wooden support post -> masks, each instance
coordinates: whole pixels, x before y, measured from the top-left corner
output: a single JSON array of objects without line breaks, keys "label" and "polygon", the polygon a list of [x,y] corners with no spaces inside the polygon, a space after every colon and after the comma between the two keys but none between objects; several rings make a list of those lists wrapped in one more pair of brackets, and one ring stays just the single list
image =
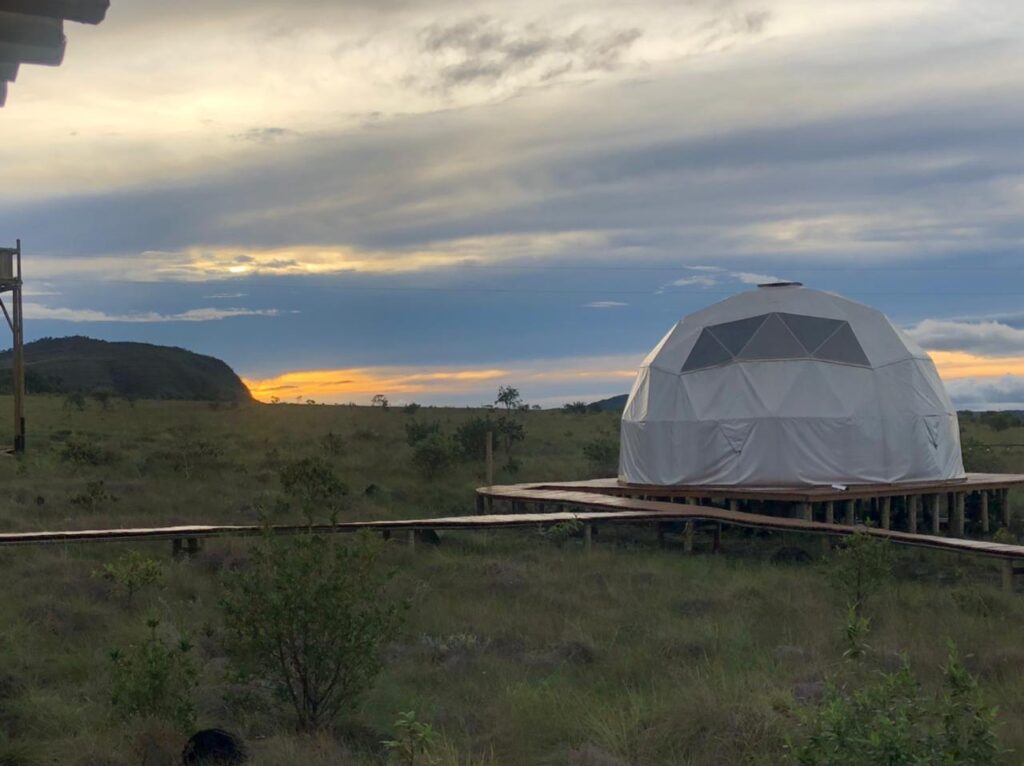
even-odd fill
[{"label": "wooden support post", "polygon": [[940,534],[941,525],[940,524],[940,498],[938,494],[932,494],[927,496],[927,502],[930,515],[931,527],[931,532],[934,536]]},{"label": "wooden support post", "polygon": [[826,501],[824,504],[824,515],[825,523],[831,524],[835,522],[834,513],[834,501]]},{"label": "wooden support post", "polygon": [[811,521],[813,520],[811,503],[807,502],[797,503],[797,518],[807,521]]},{"label": "wooden support post", "polygon": [[880,525],[882,529],[891,529],[891,497],[881,497],[878,499],[880,510]]},{"label": "wooden support post", "polygon": [[695,529],[694,531],[695,522],[689,521],[685,523],[684,532],[684,553],[692,553],[693,549],[694,537]]},{"label": "wooden support post", "polygon": [[1002,589],[1007,592],[1011,592],[1014,590],[1013,585],[1013,561],[1010,559],[1002,559],[1001,561]]},{"label": "wooden support post", "polygon": [[721,543],[722,523],[716,523],[713,527],[713,535],[712,552],[716,554],[720,552],[721,548]]},{"label": "wooden support post", "polygon": [[853,500],[847,500],[843,501],[842,500],[844,513],[844,524],[848,526],[853,526],[855,523],[855,506]]},{"label": "wooden support post", "polygon": [[981,490],[979,494],[980,518],[981,530],[983,534],[988,534],[990,530],[989,507],[989,496],[987,490]]},{"label": "wooden support post", "polygon": [[172,541],[172,555],[175,560],[180,559],[184,556],[183,549],[183,540],[180,538],[174,538]]},{"label": "wooden support post", "polygon": [[589,553],[592,549],[593,525],[585,522],[583,531],[584,535],[584,545],[585,551]]},{"label": "wooden support post", "polygon": [[739,501],[735,499],[730,499],[728,502],[728,509],[735,512],[739,511]]},{"label": "wooden support post", "polygon": [[390,541],[392,534],[390,529],[384,529],[382,532],[382,539],[385,541]]},{"label": "wooden support post", "polygon": [[414,550],[416,545],[416,530],[409,530],[407,534],[407,543],[410,550]]},{"label": "wooden support post", "polygon": [[907,499],[908,531],[913,534],[917,534],[918,518],[920,503],[920,496],[916,495],[907,496]]},{"label": "wooden support post", "polygon": [[950,511],[950,535],[956,537],[964,537],[965,529],[965,493],[961,492],[952,493],[952,505]]},{"label": "wooden support post", "polygon": [[1001,513],[1002,511],[1003,526],[1008,529],[1010,528],[1012,519],[1012,512],[1009,500],[1009,490],[1004,488],[1004,489],[999,490]]},{"label": "wooden support post", "polygon": [[201,548],[200,541],[198,538],[187,538],[187,546],[186,551],[189,557],[197,555]]}]

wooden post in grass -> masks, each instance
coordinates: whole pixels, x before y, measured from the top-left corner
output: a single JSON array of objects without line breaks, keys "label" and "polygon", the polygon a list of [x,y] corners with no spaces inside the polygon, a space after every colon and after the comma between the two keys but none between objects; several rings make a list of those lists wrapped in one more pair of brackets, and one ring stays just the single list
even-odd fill
[{"label": "wooden post in grass", "polygon": [[891,513],[892,497],[881,497],[879,500],[881,523],[881,529],[890,529],[891,525]]},{"label": "wooden post in grass", "polygon": [[940,534],[940,514],[939,501],[940,499],[938,494],[932,494],[927,496],[927,501],[930,515],[931,527],[931,532],[934,536]]},{"label": "wooden post in grass", "polygon": [[834,513],[834,501],[826,501],[824,504],[824,515],[825,523],[832,524],[835,522]]},{"label": "wooden post in grass", "polygon": [[410,550],[414,550],[416,543],[416,534],[415,530],[409,530],[407,534],[407,543]]},{"label": "wooden post in grass", "polygon": [[982,533],[987,534],[990,530],[989,507],[989,498],[987,490],[981,490],[979,493],[980,517],[981,529]]},{"label": "wooden post in grass", "polygon": [[730,499],[728,502],[728,508],[730,511],[737,512],[739,511],[739,501],[736,499]]},{"label": "wooden post in grass", "polygon": [[961,492],[953,493],[951,511],[950,532],[951,536],[958,537],[964,537],[965,525],[965,493]]},{"label": "wooden post in grass", "polygon": [[806,521],[813,521],[813,512],[812,505],[809,501],[798,504],[799,518]]},{"label": "wooden post in grass", "polygon": [[694,534],[694,521],[686,521],[684,528],[684,553],[689,554],[693,552]]},{"label": "wooden post in grass", "polygon": [[1009,499],[1009,490],[1004,488],[1004,489],[999,490],[1000,504],[1003,522],[1003,526],[1007,529],[1009,529],[1011,525],[1012,515]]},{"label": "wooden post in grass", "polygon": [[918,518],[920,502],[920,496],[916,495],[911,495],[907,497],[908,531],[913,534],[917,533]]}]

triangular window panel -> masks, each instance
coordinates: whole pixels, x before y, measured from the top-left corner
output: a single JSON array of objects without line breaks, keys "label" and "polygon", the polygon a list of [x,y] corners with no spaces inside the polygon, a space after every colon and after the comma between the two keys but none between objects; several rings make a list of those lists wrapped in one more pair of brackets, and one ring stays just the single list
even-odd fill
[{"label": "triangular window panel", "polygon": [[736,356],[770,315],[757,316],[711,326],[707,328],[729,352]]},{"label": "triangular window panel", "polygon": [[681,372],[686,372],[720,365],[732,361],[733,357],[709,332],[705,327],[682,367]]},{"label": "triangular window panel", "polygon": [[766,320],[742,350],[737,358],[743,360],[761,360],[803,358],[807,356],[807,352],[786,326],[777,314],[771,314]]},{"label": "triangular window panel", "polygon": [[787,313],[780,313],[778,315],[801,343],[808,353],[812,353],[819,347],[844,324],[843,320],[832,319]]},{"label": "triangular window panel", "polygon": [[730,445],[735,454],[741,453],[753,429],[753,423],[749,421],[732,423],[727,421],[718,422],[719,429]]},{"label": "triangular window panel", "polygon": [[871,366],[854,332],[848,323],[844,323],[814,354],[815,358],[830,361],[862,366]]}]

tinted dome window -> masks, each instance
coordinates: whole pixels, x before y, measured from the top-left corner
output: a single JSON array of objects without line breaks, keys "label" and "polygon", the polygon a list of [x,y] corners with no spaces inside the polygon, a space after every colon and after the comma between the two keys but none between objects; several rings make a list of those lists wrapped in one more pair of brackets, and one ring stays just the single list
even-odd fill
[{"label": "tinted dome window", "polygon": [[813,359],[859,366],[871,366],[848,321],[779,312],[709,326],[704,328],[680,371],[688,372],[726,364],[735,361],[759,360]]}]

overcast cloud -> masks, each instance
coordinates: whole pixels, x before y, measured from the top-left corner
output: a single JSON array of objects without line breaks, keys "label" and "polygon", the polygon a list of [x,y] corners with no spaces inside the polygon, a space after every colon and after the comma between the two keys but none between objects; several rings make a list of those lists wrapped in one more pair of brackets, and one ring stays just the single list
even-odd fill
[{"label": "overcast cloud", "polygon": [[[61,68],[24,67],[0,116],[5,183],[0,192],[0,233],[25,241],[27,276],[45,283],[27,308],[29,338],[85,331],[100,337],[171,342],[222,357],[249,377],[267,379],[298,369],[392,369],[396,364],[468,369],[522,358],[579,367],[581,358],[640,357],[680,316],[762,281],[796,280],[876,305],[929,350],[1000,358],[1000,375],[1024,356],[1024,317],[1020,316],[1024,190],[1024,6],[1011,2],[724,0],[609,2],[274,2],[114,0],[106,22],[95,28],[70,25],[67,59]],[[956,396],[1013,398],[1012,390],[963,378]],[[528,393],[541,401],[572,392],[542,376],[527,379]],[[614,375],[584,392],[617,394],[629,387]]]}]

